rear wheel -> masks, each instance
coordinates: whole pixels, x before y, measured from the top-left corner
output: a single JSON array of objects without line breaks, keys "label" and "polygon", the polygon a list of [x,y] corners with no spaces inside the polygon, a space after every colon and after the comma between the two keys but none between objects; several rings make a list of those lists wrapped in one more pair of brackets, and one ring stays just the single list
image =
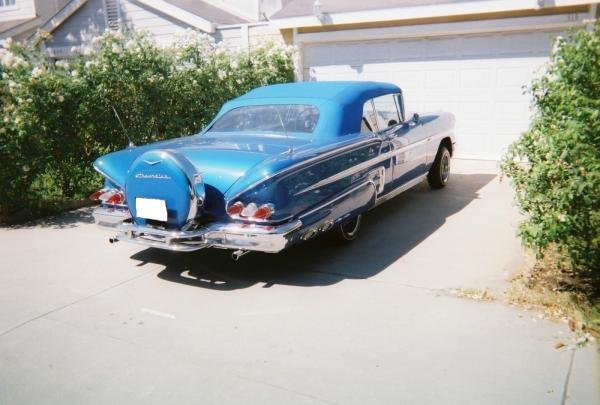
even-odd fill
[{"label": "rear wheel", "polygon": [[450,174],[450,161],[451,157],[448,149],[444,146],[440,146],[434,162],[427,176],[429,185],[433,189],[440,189],[446,186],[448,182]]},{"label": "rear wheel", "polygon": [[356,239],[358,235],[360,228],[362,218],[362,214],[359,214],[358,216],[344,220],[338,225],[334,231],[336,241],[343,243],[347,243],[352,241]]}]

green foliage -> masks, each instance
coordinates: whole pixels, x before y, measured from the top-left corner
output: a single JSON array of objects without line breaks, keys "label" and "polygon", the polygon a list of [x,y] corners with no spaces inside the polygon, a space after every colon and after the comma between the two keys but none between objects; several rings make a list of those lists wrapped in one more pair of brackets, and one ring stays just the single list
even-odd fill
[{"label": "green foliage", "polygon": [[557,38],[550,63],[544,75],[534,81],[530,89],[536,109],[536,113],[528,131],[510,147],[502,166],[503,172],[514,181],[518,205],[526,215],[526,220],[520,225],[520,235],[525,245],[532,247],[540,255],[549,247],[554,246],[571,261],[572,267],[580,274],[600,279],[600,25],[592,31],[582,30],[572,31],[567,38]]},{"label": "green foliage", "polygon": [[101,177],[93,171],[91,163],[99,155],[123,148],[128,144],[122,127],[134,143],[143,144],[172,137],[196,133],[210,121],[225,101],[261,85],[293,81],[293,64],[294,50],[290,47],[267,43],[247,51],[232,51],[215,44],[209,36],[193,31],[186,31],[169,47],[157,47],[146,33],[123,35],[116,33],[107,33],[93,40],[89,48],[75,59],[53,63],[37,48],[7,41],[0,49],[0,106],[2,117],[0,125],[0,214],[23,208],[38,210],[47,203],[84,197],[101,185]]}]

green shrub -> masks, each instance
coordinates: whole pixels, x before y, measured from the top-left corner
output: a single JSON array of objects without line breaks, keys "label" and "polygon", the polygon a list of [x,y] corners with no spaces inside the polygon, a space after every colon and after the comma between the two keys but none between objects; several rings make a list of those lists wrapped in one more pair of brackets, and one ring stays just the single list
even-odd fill
[{"label": "green shrub", "polygon": [[550,62],[545,73],[534,81],[530,89],[536,112],[530,127],[509,149],[502,166],[504,172],[515,184],[517,202],[527,217],[520,227],[520,235],[525,245],[532,247],[540,256],[549,246],[556,246],[570,261],[577,273],[600,277],[600,25],[592,31],[582,30],[572,31],[568,37],[557,39]]},{"label": "green shrub", "polygon": [[75,59],[54,63],[48,60],[38,48],[8,41],[0,49],[0,107],[2,115],[0,126],[0,214],[24,208],[36,211],[51,202],[85,197],[101,184],[101,179],[92,169],[91,162],[99,155],[126,147],[128,137],[137,145],[172,137],[196,133],[210,121],[225,101],[261,85],[293,81],[293,48],[269,43],[244,51],[232,51],[218,45],[208,36],[194,31],[185,31],[170,47],[159,47],[144,33],[129,34],[107,33],[93,40],[89,48]]}]

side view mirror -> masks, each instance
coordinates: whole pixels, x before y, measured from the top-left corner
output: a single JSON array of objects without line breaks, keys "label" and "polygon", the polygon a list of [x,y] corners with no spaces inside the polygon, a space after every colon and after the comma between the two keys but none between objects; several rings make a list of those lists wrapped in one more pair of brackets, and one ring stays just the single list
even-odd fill
[{"label": "side view mirror", "polygon": [[411,120],[414,124],[418,124],[418,123],[420,119],[420,117],[418,113],[414,113],[411,119]]},{"label": "side view mirror", "polygon": [[392,119],[393,120],[389,120],[388,125],[388,127],[391,127],[396,125],[399,123],[396,120]]}]

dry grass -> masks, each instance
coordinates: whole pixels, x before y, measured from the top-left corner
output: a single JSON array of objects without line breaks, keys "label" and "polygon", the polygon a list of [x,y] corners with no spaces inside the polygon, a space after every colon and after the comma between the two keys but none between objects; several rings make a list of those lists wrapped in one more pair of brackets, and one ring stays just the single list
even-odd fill
[{"label": "dry grass", "polygon": [[513,277],[510,288],[505,292],[505,297],[509,303],[542,313],[547,318],[567,321],[572,331],[582,336],[593,336],[600,337],[600,301],[594,298],[594,293],[589,283],[575,276],[569,266],[564,262],[556,251],[550,249],[543,259],[538,261],[532,259],[529,268]]},{"label": "dry grass", "polygon": [[462,288],[458,289],[453,289],[449,291],[450,295],[465,299],[469,299],[477,301],[493,301],[495,298],[491,292],[486,289],[468,288]]}]

